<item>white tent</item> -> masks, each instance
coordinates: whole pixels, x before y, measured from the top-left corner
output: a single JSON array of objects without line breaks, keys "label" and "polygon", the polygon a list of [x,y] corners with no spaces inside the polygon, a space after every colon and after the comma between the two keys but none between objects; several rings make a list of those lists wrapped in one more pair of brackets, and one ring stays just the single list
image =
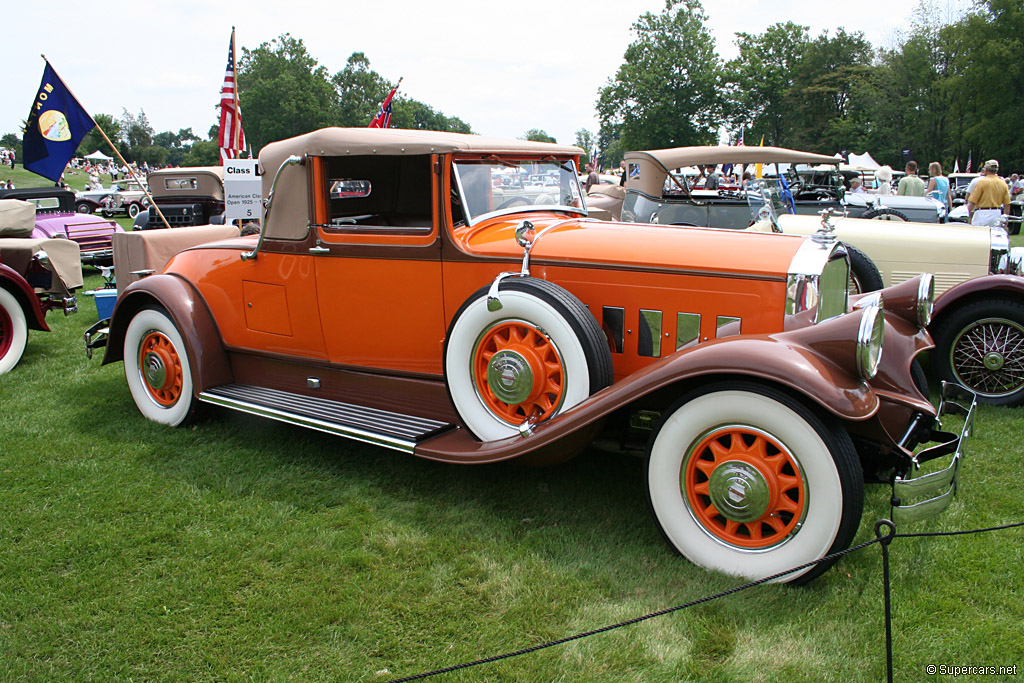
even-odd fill
[{"label": "white tent", "polygon": [[852,166],[873,170],[880,168],[880,164],[872,158],[869,152],[865,152],[864,154],[859,155],[851,153],[849,156],[849,165]]},{"label": "white tent", "polygon": [[97,150],[97,151],[85,156],[84,158],[89,160],[100,161],[111,161],[114,157],[108,156]]}]

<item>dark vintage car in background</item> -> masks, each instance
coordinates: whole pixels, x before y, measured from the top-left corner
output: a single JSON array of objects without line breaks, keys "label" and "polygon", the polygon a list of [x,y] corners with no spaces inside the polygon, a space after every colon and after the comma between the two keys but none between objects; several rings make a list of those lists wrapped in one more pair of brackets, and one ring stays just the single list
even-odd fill
[{"label": "dark vintage car in background", "polygon": [[[174,256],[163,269],[124,288],[111,318],[86,333],[86,348],[107,347],[103,363],[123,362],[128,388],[142,415],[169,426],[186,424],[201,405],[221,406],[449,463],[480,464],[516,459],[537,464],[562,461],[583,451],[597,437],[647,458],[647,489],[655,519],[672,547],[700,566],[750,577],[771,575],[847,547],[861,521],[865,471],[893,477],[893,515],[905,522],[941,511],[952,498],[973,413],[960,436],[938,431],[937,416],[957,403],[934,407],[911,378],[914,359],[933,345],[926,329],[933,303],[933,280],[925,274],[875,295],[850,298],[847,252],[835,240],[606,222],[591,219],[577,180],[577,147],[456,134],[388,129],[327,129],[268,145],[260,154],[267,207],[261,235],[195,245]],[[917,467],[940,454],[952,455],[946,467],[923,480]],[[807,581],[827,568],[823,563],[784,578]],[[545,192],[528,191],[536,177],[545,178]],[[935,439],[939,450],[917,448]]]},{"label": "dark vintage car in background", "polygon": [[133,230],[143,230],[168,227],[160,216],[161,212],[171,228],[224,223],[223,217],[225,209],[223,180],[224,172],[222,167],[181,167],[152,171],[148,176],[149,190],[155,204],[134,217]]}]

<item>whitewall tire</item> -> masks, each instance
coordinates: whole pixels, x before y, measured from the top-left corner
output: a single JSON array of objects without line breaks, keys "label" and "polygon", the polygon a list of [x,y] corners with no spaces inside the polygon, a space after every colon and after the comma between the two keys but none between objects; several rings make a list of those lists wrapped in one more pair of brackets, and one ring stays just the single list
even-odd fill
[{"label": "whitewall tire", "polygon": [[144,308],[132,318],[126,331],[124,345],[124,363],[127,382],[133,398],[141,413],[153,421],[173,426],[183,425],[194,414],[195,406],[190,363],[182,337],[169,317],[162,309]]},{"label": "whitewall tire", "polygon": [[[859,524],[863,502],[863,476],[849,436],[837,425],[829,425],[800,403],[780,391],[752,383],[710,386],[687,396],[666,411],[649,444],[648,489],[654,515],[667,541],[689,560],[702,567],[752,579],[767,577],[848,547]],[[830,563],[823,564],[783,577],[780,581],[807,581],[824,571]]]},{"label": "whitewall tire", "polygon": [[605,338],[596,321],[583,304],[567,291],[544,280],[515,277],[501,282],[499,297],[502,308],[494,311],[487,309],[487,288],[482,288],[467,300],[453,318],[446,338],[444,356],[447,387],[454,406],[466,426],[477,438],[486,441],[500,439],[517,434],[524,421],[540,422],[576,405],[612,381],[612,362]]},{"label": "whitewall tire", "polygon": [[27,344],[28,329],[25,314],[18,300],[6,289],[0,288],[0,375],[13,369],[21,359]]}]

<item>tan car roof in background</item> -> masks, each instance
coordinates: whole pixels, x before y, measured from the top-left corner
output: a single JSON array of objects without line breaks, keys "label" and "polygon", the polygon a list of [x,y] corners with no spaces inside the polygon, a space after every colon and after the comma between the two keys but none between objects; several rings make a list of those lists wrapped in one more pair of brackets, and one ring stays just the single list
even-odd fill
[{"label": "tan car roof in background", "polygon": [[769,146],[693,146],[656,150],[626,152],[625,160],[645,158],[653,158],[668,169],[701,164],[799,163],[813,164],[838,163],[841,159],[819,154]]},{"label": "tan car roof in background", "polygon": [[[151,194],[161,196],[181,197],[192,196],[211,196],[219,199],[223,198],[223,187],[224,169],[220,166],[205,166],[203,167],[186,167],[166,168],[150,172],[147,178]],[[198,187],[194,190],[170,190],[165,187],[161,179],[172,177],[196,177]]]}]

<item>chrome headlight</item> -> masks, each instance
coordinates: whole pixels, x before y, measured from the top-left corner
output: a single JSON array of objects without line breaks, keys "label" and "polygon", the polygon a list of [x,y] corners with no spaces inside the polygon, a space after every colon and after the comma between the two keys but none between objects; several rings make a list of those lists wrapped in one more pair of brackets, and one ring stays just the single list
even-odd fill
[{"label": "chrome headlight", "polygon": [[935,289],[934,278],[931,273],[923,273],[921,276],[917,296],[916,307],[917,323],[919,327],[923,329],[929,325],[931,321],[935,298]]},{"label": "chrome headlight", "polygon": [[879,306],[868,306],[863,311],[857,337],[856,356],[858,373],[866,382],[875,377],[881,360],[884,341],[884,312]]},{"label": "chrome headlight", "polygon": [[50,260],[48,255],[45,251],[41,250],[34,254],[34,258],[41,266],[47,269],[50,269]]},{"label": "chrome headlight", "polygon": [[793,315],[817,307],[815,323],[847,313],[849,300],[848,284],[849,276],[849,264],[846,251],[840,244],[821,245],[808,238],[794,257],[787,275],[786,310],[787,315]]}]

